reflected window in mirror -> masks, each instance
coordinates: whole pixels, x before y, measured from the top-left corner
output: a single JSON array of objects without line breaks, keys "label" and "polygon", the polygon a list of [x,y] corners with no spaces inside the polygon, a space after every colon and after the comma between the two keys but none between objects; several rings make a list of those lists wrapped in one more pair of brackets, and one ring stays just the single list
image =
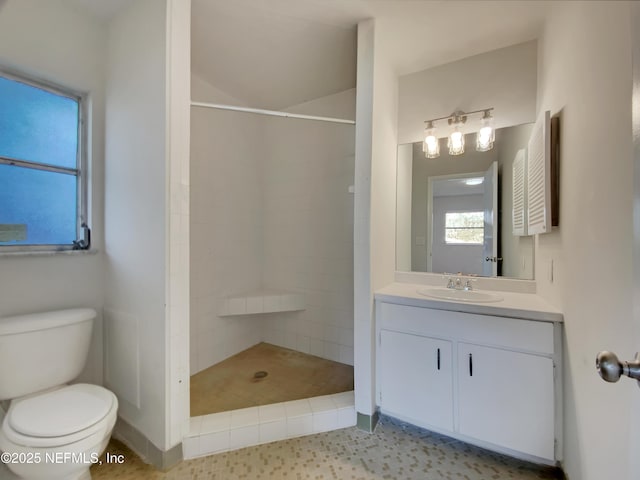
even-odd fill
[{"label": "reflected window in mirror", "polygon": [[484,211],[467,211],[465,212],[445,212],[445,243],[451,245],[482,245],[484,237]]}]

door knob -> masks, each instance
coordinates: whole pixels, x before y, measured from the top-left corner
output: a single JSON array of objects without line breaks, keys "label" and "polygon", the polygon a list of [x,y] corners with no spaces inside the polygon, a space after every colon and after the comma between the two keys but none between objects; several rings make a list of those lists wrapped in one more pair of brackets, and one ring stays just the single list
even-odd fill
[{"label": "door knob", "polygon": [[599,374],[606,382],[617,382],[623,374],[637,380],[640,386],[640,353],[636,353],[634,360],[621,362],[618,358],[615,353],[607,351],[602,351],[598,353],[596,360],[596,367]]}]

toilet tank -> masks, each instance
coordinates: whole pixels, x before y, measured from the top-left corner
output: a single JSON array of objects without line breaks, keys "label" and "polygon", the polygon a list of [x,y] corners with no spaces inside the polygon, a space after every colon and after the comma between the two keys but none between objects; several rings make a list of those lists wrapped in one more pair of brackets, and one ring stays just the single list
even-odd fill
[{"label": "toilet tank", "polygon": [[0,400],[12,399],[69,382],[79,375],[85,364],[91,339],[93,321],[96,315],[95,310],[82,308],[31,314],[0,318]]}]

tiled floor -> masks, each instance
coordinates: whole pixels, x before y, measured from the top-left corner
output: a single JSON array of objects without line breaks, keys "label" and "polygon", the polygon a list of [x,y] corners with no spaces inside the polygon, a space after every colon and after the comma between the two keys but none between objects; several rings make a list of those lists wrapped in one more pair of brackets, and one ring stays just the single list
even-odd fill
[{"label": "tiled floor", "polygon": [[[190,383],[191,417],[220,412],[338,393],[353,390],[353,367],[351,366],[265,343],[261,343],[192,376]],[[265,378],[254,378],[254,374],[260,371],[268,372]]]},{"label": "tiled floor", "polygon": [[92,468],[93,479],[145,480],[246,479],[309,479],[320,480],[331,479],[394,480],[486,480],[501,479],[524,480],[564,478],[560,469],[536,466],[465,444],[461,442],[383,417],[374,434],[364,433],[355,427],[257,446],[182,462],[168,472],[159,472],[144,464],[122,444],[112,441],[107,450],[111,454],[124,454],[125,462],[121,465],[103,463]]}]

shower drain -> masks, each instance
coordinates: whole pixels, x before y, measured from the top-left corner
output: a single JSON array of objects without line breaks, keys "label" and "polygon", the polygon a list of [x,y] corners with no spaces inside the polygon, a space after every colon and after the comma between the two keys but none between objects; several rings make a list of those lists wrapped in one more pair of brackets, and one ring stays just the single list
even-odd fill
[{"label": "shower drain", "polygon": [[254,379],[260,379],[265,378],[268,374],[268,372],[264,371],[258,371],[254,373]]}]

